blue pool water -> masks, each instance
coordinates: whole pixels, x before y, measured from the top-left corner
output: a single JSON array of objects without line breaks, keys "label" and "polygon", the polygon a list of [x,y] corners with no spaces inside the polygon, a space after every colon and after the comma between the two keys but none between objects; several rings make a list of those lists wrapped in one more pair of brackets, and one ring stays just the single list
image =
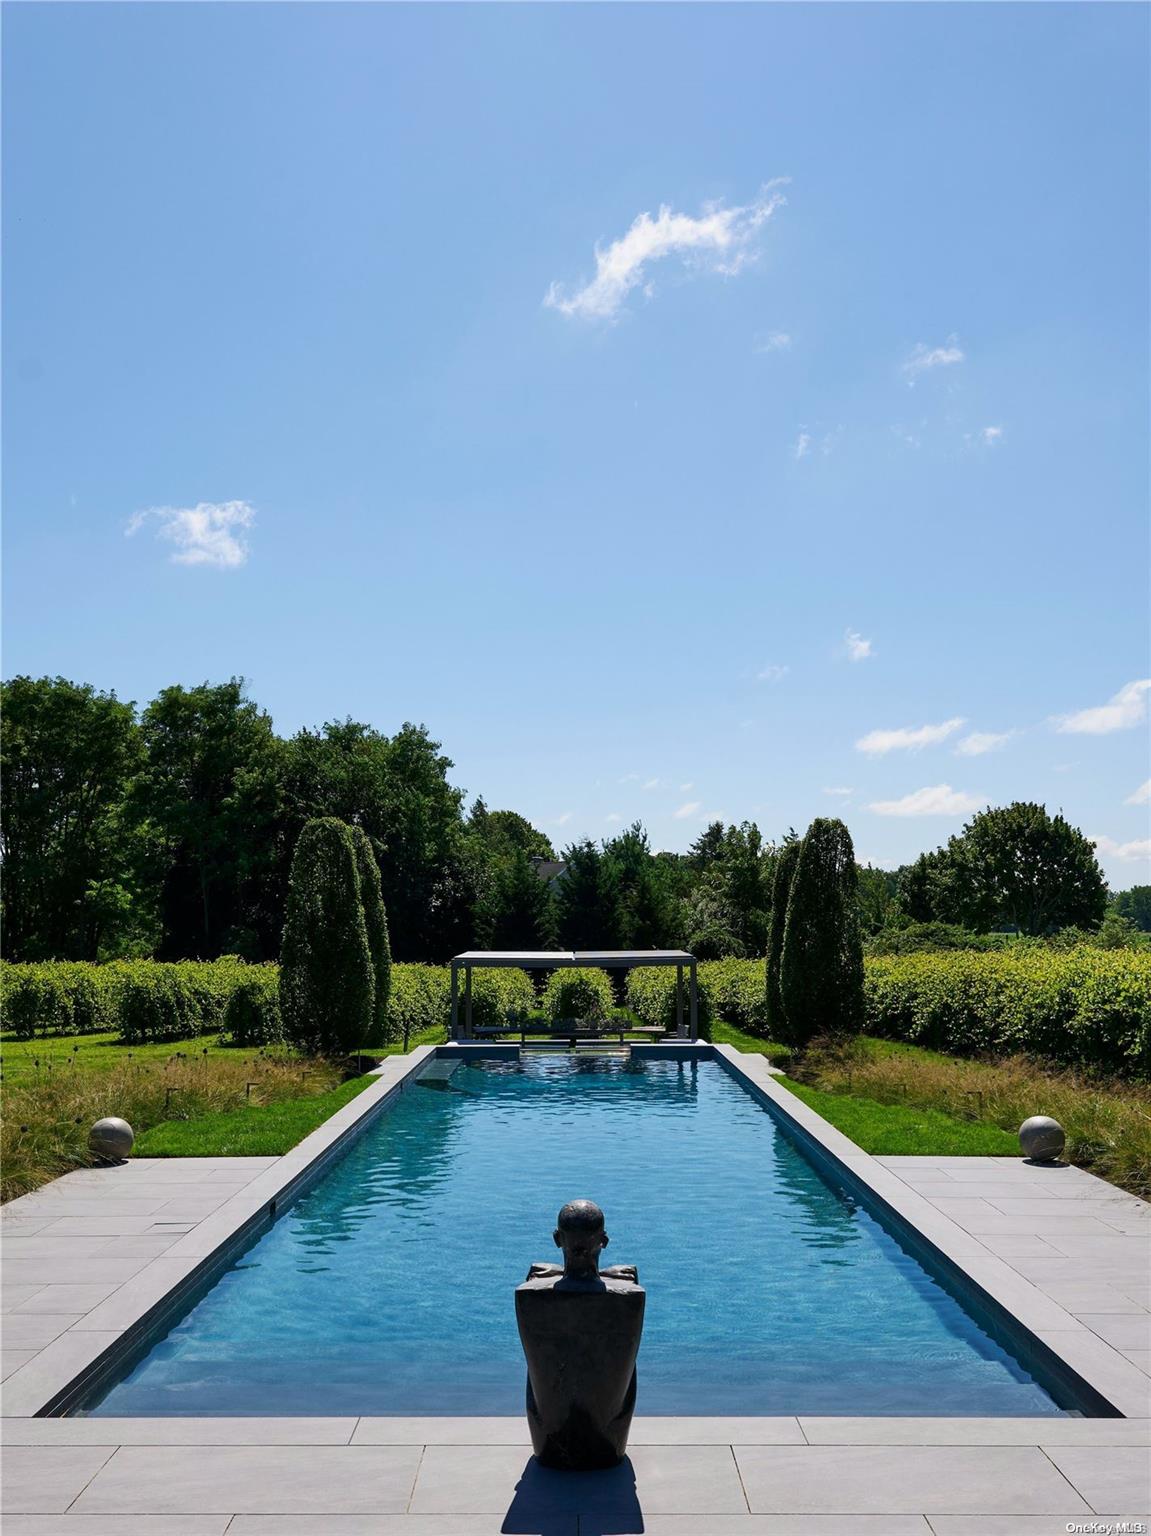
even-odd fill
[{"label": "blue pool water", "polygon": [[826,1181],[765,1110],[716,1063],[564,1057],[460,1064],[445,1085],[407,1088],[320,1182],[279,1219],[95,1409],[99,1415],[351,1414],[520,1414],[523,1408],[524,1372],[511,1295],[532,1260],[555,1260],[551,1234],[559,1205],[576,1196],[602,1204],[612,1242],[604,1263],[636,1263],[649,1297],[638,1369],[640,1414],[1059,1414],[1057,1403],[850,1194]]}]

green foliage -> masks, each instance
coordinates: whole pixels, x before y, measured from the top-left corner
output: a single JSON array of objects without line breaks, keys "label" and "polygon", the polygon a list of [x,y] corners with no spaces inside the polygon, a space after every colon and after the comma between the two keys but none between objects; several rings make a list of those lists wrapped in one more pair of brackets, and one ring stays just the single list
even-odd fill
[{"label": "green foliage", "polygon": [[783,847],[776,862],[773,879],[765,968],[765,996],[766,1030],[777,1038],[783,1038],[786,1027],[781,981],[781,972],[788,903],[801,848],[800,839],[792,837]]},{"label": "green foliage", "polygon": [[[676,993],[676,968],[668,967],[637,967],[627,973],[626,996],[627,1006],[645,1023],[674,1033],[677,1022]],[[708,988],[697,977],[698,1017],[698,1037],[707,1041],[711,1037],[712,1001]],[[689,1027],[689,979],[685,969],[683,993],[685,1027]]]},{"label": "green foliage", "polygon": [[406,1036],[411,1039],[435,1028],[447,1028],[450,1015],[450,980],[447,968],[418,963],[399,963],[392,966],[391,987],[388,1005],[388,1040],[401,1042]]},{"label": "green foliage", "polygon": [[392,969],[387,917],[383,902],[379,869],[370,840],[359,826],[351,828],[355,851],[360,893],[373,971],[374,989],[372,1027],[362,1044],[369,1047],[381,1046],[389,1042],[389,1002]]},{"label": "green foliage", "polygon": [[1103,950],[1089,945],[1062,953],[1045,946],[1021,945],[993,953],[962,951],[871,958],[866,967],[865,999],[868,1032],[963,1054],[993,1051],[1032,1053],[1060,1061],[1146,1074],[1151,1066],[1151,953],[1139,950]]},{"label": "green foliage", "polygon": [[941,950],[960,950],[967,949],[985,951],[1001,948],[1011,937],[1003,934],[980,934],[953,924],[932,921],[911,923],[901,928],[886,928],[866,940],[864,946],[866,955],[889,955]]},{"label": "green foliage", "polygon": [[143,1132],[136,1144],[135,1155],[146,1157],[191,1157],[282,1156],[361,1092],[379,1082],[377,1078],[369,1074],[348,1081],[325,1092],[312,1093],[302,1097],[278,1099],[266,1104],[249,1104],[232,1110],[201,1113],[191,1118],[167,1119]]},{"label": "green foliage", "polygon": [[308,822],[301,833],[292,864],[280,970],[280,1002],[286,1037],[301,1048],[322,1053],[341,1053],[358,1049],[373,1031],[375,982],[359,882],[355,847],[349,826],[329,816]]},{"label": "green foliage", "polygon": [[535,991],[527,972],[513,968],[499,968],[475,971],[472,978],[472,1021],[474,1026],[498,1027],[509,1023],[532,1011],[536,1004]]},{"label": "green foliage", "polygon": [[275,1045],[284,1044],[284,1032],[279,1000],[278,967],[266,964],[244,968],[231,990],[226,1003],[222,1024],[224,1043],[240,1047]]},{"label": "green foliage", "polygon": [[117,1015],[122,1040],[128,1044],[160,1043],[189,1039],[221,1031],[229,995],[245,968],[235,957],[225,957],[218,961],[201,963],[188,962],[170,963],[144,961],[119,963],[109,968],[115,976]]},{"label": "green foliage", "polygon": [[1115,893],[1111,899],[1111,907],[1118,915],[1131,921],[1144,933],[1151,933],[1151,885],[1137,885],[1128,890]]},{"label": "green foliage", "polygon": [[850,834],[841,820],[818,817],[811,825],[801,844],[789,892],[780,973],[783,1029],[772,1018],[771,1029],[789,1043],[802,1045],[817,1035],[846,1035],[858,1032],[863,1020],[863,961],[856,896],[856,867]]},{"label": "green foliage", "polygon": [[565,949],[575,950],[615,947],[618,940],[618,886],[614,870],[607,865],[602,853],[589,838],[565,848],[562,855],[566,868],[563,879],[557,882],[555,900],[559,941]]},{"label": "green foliage", "polygon": [[728,959],[701,963],[698,969],[700,987],[707,993],[709,1005],[715,1016],[754,1036],[765,1038],[769,1035],[763,964],[759,960]]},{"label": "green foliage", "polygon": [[583,1021],[600,1024],[610,1018],[614,1010],[614,996],[611,981],[606,972],[597,968],[569,968],[556,970],[549,978],[543,993],[543,1007],[550,1021]]},{"label": "green foliage", "polygon": [[37,962],[20,964],[0,963],[0,1007],[3,1013],[3,1027],[23,1040],[45,1036],[90,1035],[115,1029],[119,1005],[116,976],[110,967],[80,962]]}]

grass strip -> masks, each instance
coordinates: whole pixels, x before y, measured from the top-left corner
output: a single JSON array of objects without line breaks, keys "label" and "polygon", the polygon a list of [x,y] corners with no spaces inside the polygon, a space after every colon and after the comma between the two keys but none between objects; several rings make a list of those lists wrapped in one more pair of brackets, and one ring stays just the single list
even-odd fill
[{"label": "grass strip", "polygon": [[143,1133],[137,1140],[134,1155],[144,1157],[239,1156],[281,1156],[378,1079],[368,1073],[327,1092],[298,1099],[289,1099],[234,1111],[203,1114],[187,1120],[165,1120]]},{"label": "grass strip", "polygon": [[940,1111],[901,1104],[885,1104],[852,1095],[822,1091],[785,1077],[775,1079],[869,1154],[884,1156],[1019,1156],[1018,1140],[1014,1135],[984,1122],[958,1120]]}]

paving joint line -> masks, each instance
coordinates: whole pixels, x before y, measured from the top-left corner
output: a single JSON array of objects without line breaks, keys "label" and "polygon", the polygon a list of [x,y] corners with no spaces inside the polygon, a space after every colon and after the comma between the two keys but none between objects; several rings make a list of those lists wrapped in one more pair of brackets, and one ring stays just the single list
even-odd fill
[{"label": "paving joint line", "polygon": [[737,1477],[749,1516],[753,1513],[750,1508],[750,1501],[736,1454],[734,1443],[729,1443],[728,1448],[731,1454]]},{"label": "paving joint line", "polygon": [[409,1516],[412,1512],[411,1506],[414,1500],[415,1492],[427,1447],[426,1443],[420,1446],[420,1451],[412,1481],[411,1488],[404,1513]]},{"label": "paving joint line", "polygon": [[1036,1447],[1068,1485],[1074,1493],[1091,1511],[1094,1516],[1099,1513],[1091,1504],[1085,1494],[1080,1491],[1065,1472],[1054,1461],[1045,1447],[1041,1444]]},{"label": "paving joint line", "polygon": [[113,1447],[100,1465],[95,1470],[83,1486],[69,1503],[64,1512],[65,1516],[71,1512],[78,1499],[82,1497],[95,1479],[104,1470],[122,1447],[118,1444]]}]

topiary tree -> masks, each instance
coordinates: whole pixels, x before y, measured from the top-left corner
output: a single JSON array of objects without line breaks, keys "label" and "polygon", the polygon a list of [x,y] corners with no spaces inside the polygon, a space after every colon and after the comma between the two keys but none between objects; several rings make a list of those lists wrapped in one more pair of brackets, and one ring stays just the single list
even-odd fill
[{"label": "topiary tree", "polygon": [[796,836],[782,848],[777,859],[773,878],[771,899],[772,903],[768,928],[766,970],[766,1012],[769,1037],[781,1041],[785,1039],[786,1024],[780,978],[788,900],[802,842]]},{"label": "topiary tree", "polygon": [[382,895],[380,871],[370,839],[361,827],[353,826],[351,830],[355,851],[360,893],[373,971],[374,987],[373,1021],[371,1029],[362,1042],[365,1046],[382,1047],[389,1039],[388,1009],[391,986],[391,958],[387,916]]},{"label": "topiary tree", "polygon": [[286,1037],[304,1049],[324,1053],[355,1051],[372,1034],[375,982],[360,887],[356,850],[350,827],[338,819],[327,817],[307,821],[299,837],[292,861],[281,955],[280,1006]]},{"label": "topiary tree", "polygon": [[862,947],[858,916],[854,851],[848,828],[838,819],[816,818],[801,843],[788,895],[780,971],[780,991],[785,1032],[785,1042],[804,1045],[816,1035],[847,1035],[860,1031],[864,1016]]}]

